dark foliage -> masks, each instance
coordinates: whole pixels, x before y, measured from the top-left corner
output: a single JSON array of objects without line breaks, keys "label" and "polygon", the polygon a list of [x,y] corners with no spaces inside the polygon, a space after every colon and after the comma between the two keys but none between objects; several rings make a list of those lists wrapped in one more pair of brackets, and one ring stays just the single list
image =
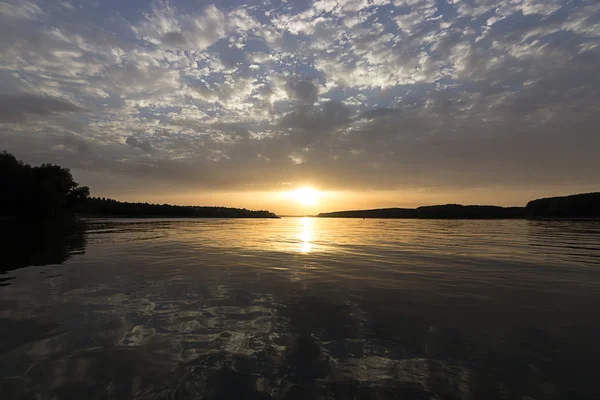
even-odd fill
[{"label": "dark foliage", "polygon": [[434,219],[495,219],[518,218],[600,218],[600,191],[595,193],[579,194],[561,197],[544,198],[531,201],[524,207],[508,207],[471,205],[467,206],[456,204],[425,206],[414,209],[396,208],[365,210],[343,211],[319,214],[318,217],[367,218],[411,218]]},{"label": "dark foliage", "polygon": [[386,209],[356,210],[350,211],[342,211],[327,213],[321,213],[317,215],[320,217],[331,217],[354,218],[416,218],[416,209],[396,208],[388,208]]},{"label": "dark foliage", "polygon": [[600,192],[594,192],[596,193],[579,194],[561,197],[557,197],[537,199],[529,202],[526,207],[527,211],[530,215],[535,217],[556,218],[596,218],[600,217]]},{"label": "dark foliage", "polygon": [[16,159],[11,153],[3,152],[0,157],[0,217],[24,217],[38,220],[42,219],[55,218],[73,213],[77,213],[98,216],[147,217],[195,217],[218,218],[278,218],[275,214],[268,211],[254,211],[243,209],[220,207],[175,206],[166,204],[130,203],[103,198],[90,198],[90,191],[88,187],[79,185],[73,178],[69,170],[56,165],[46,164],[34,167]]},{"label": "dark foliage", "polygon": [[466,206],[455,204],[447,204],[449,205],[425,206],[419,207],[415,209],[397,208],[367,210],[347,211],[328,213],[321,213],[318,217],[335,217],[358,218],[411,218],[434,219],[497,219],[526,217],[525,209],[521,207],[476,206]]},{"label": "dark foliage", "polygon": [[513,218],[526,217],[524,207],[506,207],[481,205],[471,205],[465,206],[457,204],[450,204],[446,205],[426,206],[419,207],[415,210],[417,218],[444,219],[496,219]]},{"label": "dark foliage", "polygon": [[53,164],[43,164],[39,166],[31,166],[16,159],[13,155],[3,151],[0,155],[0,206],[0,216],[25,217],[37,219],[55,218],[70,211],[89,196],[89,188],[79,186],[68,169]]},{"label": "dark foliage", "polygon": [[106,198],[92,197],[79,204],[74,210],[79,213],[89,215],[132,217],[152,217],[156,216],[171,217],[218,218],[278,218],[275,214],[268,211],[255,211],[244,209],[221,207],[179,206],[164,204],[135,203],[121,202]]}]

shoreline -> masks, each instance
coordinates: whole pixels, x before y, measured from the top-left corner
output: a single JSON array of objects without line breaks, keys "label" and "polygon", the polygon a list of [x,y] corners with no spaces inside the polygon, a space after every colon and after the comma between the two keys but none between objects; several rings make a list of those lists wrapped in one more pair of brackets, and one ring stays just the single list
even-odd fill
[{"label": "shoreline", "polygon": [[75,214],[74,217],[81,219],[152,219],[282,219],[278,216],[259,216],[255,217],[251,216],[225,216],[221,217],[201,216],[173,216],[151,215],[121,215],[109,214],[105,215],[93,214]]}]

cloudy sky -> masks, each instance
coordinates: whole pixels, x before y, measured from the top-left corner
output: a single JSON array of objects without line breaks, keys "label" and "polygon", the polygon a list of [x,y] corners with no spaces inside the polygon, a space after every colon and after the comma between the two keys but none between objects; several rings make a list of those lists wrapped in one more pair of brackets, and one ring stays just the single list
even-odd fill
[{"label": "cloudy sky", "polygon": [[78,182],[91,186],[92,194],[120,199],[187,204],[216,204],[269,209],[282,213],[304,212],[280,194],[305,185],[324,191],[322,201],[313,208],[323,211],[363,207],[404,206],[450,202],[519,205],[534,197],[600,190],[600,3],[596,0],[343,0],[238,2],[231,0],[214,3],[196,0],[7,0],[0,2],[0,147],[31,163],[52,162],[71,168]]}]

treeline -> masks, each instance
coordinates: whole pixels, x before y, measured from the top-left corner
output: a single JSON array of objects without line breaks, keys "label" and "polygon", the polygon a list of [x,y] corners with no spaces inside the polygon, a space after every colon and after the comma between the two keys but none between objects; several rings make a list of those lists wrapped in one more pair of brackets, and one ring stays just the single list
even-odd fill
[{"label": "treeline", "polygon": [[600,218],[600,193],[589,193],[560,197],[544,198],[531,201],[524,207],[507,207],[470,205],[466,206],[454,204],[427,206],[422,206],[415,209],[403,208],[394,208],[363,210],[343,211],[317,214],[321,217],[356,218],[409,218],[432,219],[496,219],[519,218]]},{"label": "treeline", "polygon": [[600,192],[594,193],[578,194],[567,196],[538,199],[529,202],[526,207],[528,214],[534,217],[557,218],[596,218],[600,217]]},{"label": "treeline", "polygon": [[88,186],[79,186],[68,169],[57,165],[47,164],[32,166],[16,159],[12,154],[3,151],[0,155],[0,217],[11,217],[44,220],[79,214],[95,216],[148,217],[260,218],[278,218],[275,214],[268,211],[253,211],[245,209],[218,207],[178,206],[163,204],[133,203],[121,202],[111,199],[91,197]]},{"label": "treeline", "polygon": [[386,208],[384,209],[354,210],[348,211],[341,211],[318,214],[318,217],[329,217],[352,218],[415,218],[415,209],[399,208]]},{"label": "treeline", "polygon": [[92,216],[109,216],[132,217],[179,217],[202,218],[278,218],[275,214],[268,211],[254,211],[245,209],[221,207],[195,206],[180,206],[164,204],[134,203],[117,201],[109,198],[92,197],[77,206],[74,210],[77,213]]},{"label": "treeline", "polygon": [[45,164],[38,166],[32,166],[16,159],[13,155],[3,151],[0,155],[0,216],[24,217],[42,219],[57,217],[71,211],[89,197],[89,188],[85,186],[79,186],[67,168],[63,168],[57,165]]},{"label": "treeline", "polygon": [[522,207],[505,207],[485,205],[470,205],[466,206],[455,204],[447,205],[423,206],[416,209],[416,218],[427,218],[436,219],[443,218],[458,219],[462,218],[467,219],[494,219],[521,218],[525,216],[525,209]]},{"label": "treeline", "polygon": [[364,210],[344,211],[318,214],[319,217],[361,218],[408,218],[431,219],[492,219],[521,218],[525,216],[525,208],[521,207],[478,206],[474,205],[465,206],[457,204],[449,204],[447,205],[422,206],[415,209],[403,208],[395,208]]}]

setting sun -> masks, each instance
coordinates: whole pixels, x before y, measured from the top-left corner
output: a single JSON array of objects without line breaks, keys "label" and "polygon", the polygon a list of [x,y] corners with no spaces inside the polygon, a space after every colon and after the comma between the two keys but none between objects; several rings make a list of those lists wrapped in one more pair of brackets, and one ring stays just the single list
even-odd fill
[{"label": "setting sun", "polygon": [[296,190],[290,193],[292,199],[293,199],[299,203],[306,205],[312,205],[316,204],[319,200],[319,192],[312,188],[305,187]]}]

